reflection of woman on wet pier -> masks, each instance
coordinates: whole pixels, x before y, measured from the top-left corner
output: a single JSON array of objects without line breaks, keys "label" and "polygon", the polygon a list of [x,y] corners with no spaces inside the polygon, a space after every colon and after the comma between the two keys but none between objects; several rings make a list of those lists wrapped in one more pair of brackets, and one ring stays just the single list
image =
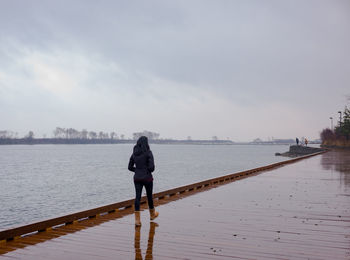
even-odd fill
[{"label": "reflection of woman on wet pier", "polygon": [[133,152],[130,158],[128,169],[134,173],[134,182],[136,194],[135,203],[135,226],[141,226],[140,215],[140,203],[142,191],[143,186],[145,186],[150,214],[150,219],[152,220],[156,218],[159,213],[155,211],[153,203],[152,193],[153,191],[153,178],[152,173],[155,168],[153,155],[151,151],[149,146],[147,137],[141,136],[134,147]]},{"label": "reflection of woman on wet pier", "polygon": [[[155,228],[159,226],[158,225],[157,223],[151,222],[150,224],[150,228],[149,232],[147,248],[145,258],[147,260],[152,260],[153,258],[153,244],[155,232]],[[142,253],[140,244],[141,234],[141,230],[140,226],[136,226],[135,229],[134,241],[135,255],[135,260],[142,260]]]}]

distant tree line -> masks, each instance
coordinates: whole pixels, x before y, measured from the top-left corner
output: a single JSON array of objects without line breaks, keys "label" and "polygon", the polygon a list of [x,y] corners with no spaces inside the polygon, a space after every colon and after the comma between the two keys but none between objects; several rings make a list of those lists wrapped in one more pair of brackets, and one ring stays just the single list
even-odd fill
[{"label": "distant tree line", "polygon": [[[113,131],[109,133],[101,131],[98,132],[94,131],[89,131],[85,129],[80,131],[73,128],[56,127],[53,133],[53,139],[68,139],[72,140],[76,139],[83,140],[125,140],[125,135],[123,134],[118,135],[117,133]],[[17,132],[10,131],[6,130],[0,130],[0,139],[34,139],[35,135],[33,131],[29,131],[23,138],[19,138]],[[132,134],[133,140],[137,140],[139,137],[144,136],[148,137],[149,140],[158,140],[160,135],[161,134],[154,132],[145,130],[141,132],[136,132]],[[36,138],[39,139],[41,138]]]},{"label": "distant tree line", "polygon": [[85,129],[80,131],[73,128],[68,128],[56,127],[53,133],[53,138],[47,138],[46,137],[40,138],[35,138],[35,135],[33,131],[30,131],[25,135],[21,138],[18,137],[18,133],[13,131],[5,130],[0,130],[0,144],[83,144],[112,143],[122,143],[126,142],[124,133],[119,135],[115,132],[109,132],[111,133],[100,131],[101,132],[89,131]]},{"label": "distant tree line", "polygon": [[4,130],[0,131],[0,145],[13,144],[102,144],[133,143],[141,136],[146,136],[151,143],[158,144],[233,144],[233,142],[229,140],[219,140],[216,136],[212,137],[212,140],[192,140],[190,137],[185,140],[160,139],[160,134],[155,132],[145,130],[141,132],[136,132],[132,134],[132,138],[126,139],[124,134],[119,135],[115,132],[109,132],[111,133],[100,131],[101,132],[89,131],[85,129],[80,131],[73,128],[68,128],[56,127],[51,138],[35,138],[35,135],[33,131],[29,131],[24,137],[20,138],[18,137],[18,133],[12,131]]},{"label": "distant tree line", "polygon": [[[18,133],[16,132],[11,131],[7,130],[0,130],[0,139],[18,139]],[[28,134],[27,134],[22,138],[28,139],[30,139],[34,138],[34,133],[33,131],[29,131]]]},{"label": "distant tree line", "polygon": [[18,138],[18,133],[16,132],[5,130],[0,130],[0,139],[5,139]]},{"label": "distant tree line", "polygon": [[133,139],[136,140],[140,137],[142,136],[146,136],[149,140],[155,140],[159,139],[160,134],[158,133],[153,132],[145,130],[142,132],[137,132],[133,133]]},{"label": "distant tree line", "polygon": [[323,129],[320,135],[322,141],[322,145],[327,146],[349,147],[350,147],[350,111],[346,106],[343,113],[343,116],[339,121],[337,125],[334,129],[328,129],[330,128]]},{"label": "distant tree line", "polygon": [[145,130],[142,132],[136,132],[132,134],[133,139],[126,139],[124,134],[118,135],[115,131],[110,132],[98,131],[88,131],[86,128],[80,131],[73,128],[56,127],[53,132],[52,138],[35,138],[35,135],[33,131],[29,131],[23,138],[19,138],[17,132],[6,130],[0,130],[0,144],[67,144],[95,144],[102,143],[100,144],[109,143],[132,143],[136,140],[141,136],[147,136],[151,140],[158,140],[160,135],[161,134]]},{"label": "distant tree line", "polygon": [[111,133],[100,131],[101,132],[89,131],[85,129],[81,131],[77,130],[73,128],[66,128],[56,127],[56,128],[53,132],[54,138],[77,139],[109,139],[113,140],[124,139],[125,137],[122,133],[119,138],[118,134],[115,132],[109,132]]}]

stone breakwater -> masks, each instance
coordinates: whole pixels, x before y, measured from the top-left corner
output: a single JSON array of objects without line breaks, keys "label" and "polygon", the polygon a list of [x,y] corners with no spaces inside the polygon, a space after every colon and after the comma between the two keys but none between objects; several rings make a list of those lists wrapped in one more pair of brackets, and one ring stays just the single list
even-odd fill
[{"label": "stone breakwater", "polygon": [[284,153],[275,153],[276,156],[281,156],[294,157],[306,155],[315,153],[320,152],[326,150],[321,148],[310,147],[298,145],[292,145],[291,147],[290,145],[289,151]]}]

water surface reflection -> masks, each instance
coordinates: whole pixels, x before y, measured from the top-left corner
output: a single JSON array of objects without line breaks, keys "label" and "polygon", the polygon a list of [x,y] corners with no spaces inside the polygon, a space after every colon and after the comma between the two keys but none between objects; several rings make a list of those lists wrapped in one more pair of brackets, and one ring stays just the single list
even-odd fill
[{"label": "water surface reflection", "polygon": [[[148,243],[145,258],[147,260],[152,260],[153,258],[153,244],[155,232],[155,230],[158,225],[158,224],[154,222],[150,222],[150,228],[149,230]],[[141,233],[141,227],[136,227],[135,225],[134,245],[135,251],[135,260],[143,260],[141,246],[140,247]]]},{"label": "water surface reflection", "polygon": [[333,150],[326,153],[322,154],[321,160],[321,164],[323,168],[323,169],[328,170],[335,171],[340,173],[340,180],[342,184],[348,188],[350,188],[350,151],[348,150]]}]

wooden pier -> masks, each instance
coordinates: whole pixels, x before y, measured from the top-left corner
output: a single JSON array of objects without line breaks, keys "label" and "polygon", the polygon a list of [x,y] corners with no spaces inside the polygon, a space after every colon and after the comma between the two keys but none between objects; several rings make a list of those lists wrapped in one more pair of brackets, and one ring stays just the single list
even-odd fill
[{"label": "wooden pier", "polygon": [[[149,220],[149,214],[146,210],[142,211],[142,228],[135,228],[132,207],[133,200],[126,201],[33,224],[0,232],[0,259],[191,259],[350,259],[350,153],[331,151],[317,156],[293,159],[288,161],[217,178],[155,194],[155,202],[161,215],[153,224]],[[146,209],[145,203],[141,206]]]}]

